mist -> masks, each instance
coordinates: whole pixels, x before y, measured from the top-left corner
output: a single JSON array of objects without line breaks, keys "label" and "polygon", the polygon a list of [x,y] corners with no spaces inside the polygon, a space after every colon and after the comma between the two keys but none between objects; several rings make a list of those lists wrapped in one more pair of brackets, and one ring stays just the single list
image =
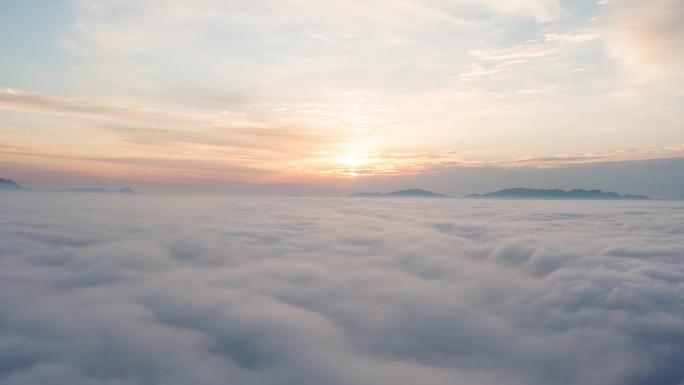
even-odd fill
[{"label": "mist", "polygon": [[329,198],[251,198],[94,195],[88,194],[0,194],[0,382],[7,385],[30,384],[180,384],[363,384],[582,384],[681,384],[684,380],[684,302],[681,294],[684,288],[684,203],[653,201],[497,201]]}]

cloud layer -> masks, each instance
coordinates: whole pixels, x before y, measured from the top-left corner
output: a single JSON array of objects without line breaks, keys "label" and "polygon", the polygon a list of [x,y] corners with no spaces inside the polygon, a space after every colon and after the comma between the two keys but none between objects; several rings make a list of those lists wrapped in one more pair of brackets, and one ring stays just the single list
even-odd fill
[{"label": "cloud layer", "polygon": [[523,202],[372,200],[337,198],[318,199],[142,197],[45,195],[16,196],[3,194],[0,201],[0,380],[4,384],[369,384],[682,384],[684,343],[683,300],[684,204],[668,202]]}]

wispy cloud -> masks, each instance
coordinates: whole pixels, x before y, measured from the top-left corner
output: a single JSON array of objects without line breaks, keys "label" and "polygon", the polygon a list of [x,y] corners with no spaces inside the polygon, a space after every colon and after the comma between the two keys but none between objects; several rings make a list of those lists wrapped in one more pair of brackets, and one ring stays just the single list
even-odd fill
[{"label": "wispy cloud", "polygon": [[0,108],[9,109],[16,109],[36,112],[112,119],[119,120],[128,120],[170,124],[179,123],[197,122],[197,120],[186,116],[174,115],[158,111],[144,110],[123,107],[98,104],[75,98],[62,98],[41,94],[32,93],[10,88],[2,88],[0,92]]},{"label": "wispy cloud", "polygon": [[[74,117],[79,122],[71,131],[78,131],[79,135],[96,137],[91,146],[77,149],[72,146],[64,147],[46,145],[29,150],[24,146],[5,147],[3,152],[6,158],[26,159],[38,157],[51,158],[58,162],[79,163],[87,169],[94,168],[93,164],[102,163],[145,166],[145,170],[174,170],[179,173],[204,170],[206,175],[254,180],[270,175],[293,172],[296,163],[308,159],[319,150],[341,142],[335,132],[316,132],[300,124],[249,116],[245,114],[224,114],[216,112],[196,111],[192,113],[180,113],[156,110],[147,110],[93,103],[76,98],[64,98],[41,94],[33,94],[11,89],[2,89],[0,93],[0,108]],[[129,169],[131,178],[138,174],[140,170]],[[166,175],[170,175],[168,171],[159,171]]]},{"label": "wispy cloud", "polygon": [[495,164],[502,166],[527,167],[561,167],[566,165],[598,163],[603,162],[617,162],[637,160],[662,159],[675,158],[684,158],[684,145],[675,145],[658,148],[646,148],[631,150],[624,150],[602,153],[568,154],[559,154],[547,157],[535,157],[525,158],[509,161],[496,162]]},{"label": "wispy cloud", "polygon": [[326,165],[318,168],[311,168],[304,170],[310,173],[322,175],[360,176],[379,175],[401,175],[432,172],[440,172],[453,168],[472,167],[519,168],[554,168],[584,164],[588,164],[642,160],[678,158],[684,158],[684,145],[676,145],[658,148],[644,148],[632,150],[623,150],[601,153],[563,154],[541,157],[526,157],[510,160],[486,160],[483,155],[475,152],[461,152],[455,151],[431,153],[373,153],[361,154],[355,165],[350,165],[344,162],[340,164],[330,166]]},{"label": "wispy cloud", "polygon": [[[279,142],[324,140],[302,126],[293,130],[274,120],[248,116],[244,113],[228,114],[224,111],[200,111],[193,113],[178,113],[156,109],[138,109],[127,107],[93,103],[77,98],[65,98],[42,94],[37,94],[8,88],[0,90],[0,108],[98,119],[102,121],[121,121],[122,124],[90,124],[91,129],[99,127],[114,132],[127,134],[130,141],[161,144],[171,142],[183,142],[201,144],[209,144],[222,146],[249,147],[249,141],[244,138],[252,138],[251,143],[257,140]],[[161,127],[128,126],[123,124],[155,124]],[[187,130],[189,126],[197,129]]]},{"label": "wispy cloud", "polygon": [[484,50],[479,50],[468,52],[475,58],[481,60],[501,61],[504,60],[508,61],[543,57],[548,56],[556,52],[556,49],[550,45],[538,42],[531,42],[515,46]]},{"label": "wispy cloud", "polygon": [[600,33],[595,30],[582,30],[571,33],[553,33],[544,35],[544,40],[548,42],[571,43],[579,43],[592,41],[596,40],[600,38]]},{"label": "wispy cloud", "polygon": [[468,53],[475,61],[467,66],[467,70],[457,77],[463,80],[471,80],[490,77],[496,74],[503,74],[517,67],[523,67],[527,68],[539,65],[539,61],[554,58],[558,60],[568,60],[568,56],[573,54],[577,44],[591,42],[596,40],[601,36],[597,31],[589,29],[570,32],[545,34],[535,39],[514,45],[470,51]]}]

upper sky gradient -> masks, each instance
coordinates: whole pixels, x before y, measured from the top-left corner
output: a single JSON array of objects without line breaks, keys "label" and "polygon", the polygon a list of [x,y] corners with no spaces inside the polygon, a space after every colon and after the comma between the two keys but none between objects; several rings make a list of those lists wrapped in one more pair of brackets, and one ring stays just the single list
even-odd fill
[{"label": "upper sky gradient", "polygon": [[[270,186],[336,186],[344,189],[361,184],[420,175],[451,175],[457,170],[487,174],[503,169],[564,169],[592,164],[647,162],[684,156],[684,2],[677,0],[567,0],[424,0],[285,0],[275,1],[165,0],[5,0],[0,3],[0,174],[33,186],[128,185],[156,188],[278,190]],[[677,187],[655,191],[664,195],[677,193]]]}]

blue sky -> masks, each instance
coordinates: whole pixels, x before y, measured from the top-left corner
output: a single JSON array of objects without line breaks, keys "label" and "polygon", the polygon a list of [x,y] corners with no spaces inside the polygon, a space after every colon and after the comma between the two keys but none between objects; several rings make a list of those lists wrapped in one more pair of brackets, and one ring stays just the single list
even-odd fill
[{"label": "blue sky", "polygon": [[268,186],[327,186],[319,191],[375,185],[381,180],[454,172],[465,168],[540,169],[682,157],[684,153],[683,85],[684,5],[674,0],[639,1],[459,0],[278,1],[33,1],[4,1],[0,6],[0,47],[5,54],[0,69],[0,157],[6,176],[43,186],[125,183],[152,189],[181,185],[203,189],[279,190]]}]

